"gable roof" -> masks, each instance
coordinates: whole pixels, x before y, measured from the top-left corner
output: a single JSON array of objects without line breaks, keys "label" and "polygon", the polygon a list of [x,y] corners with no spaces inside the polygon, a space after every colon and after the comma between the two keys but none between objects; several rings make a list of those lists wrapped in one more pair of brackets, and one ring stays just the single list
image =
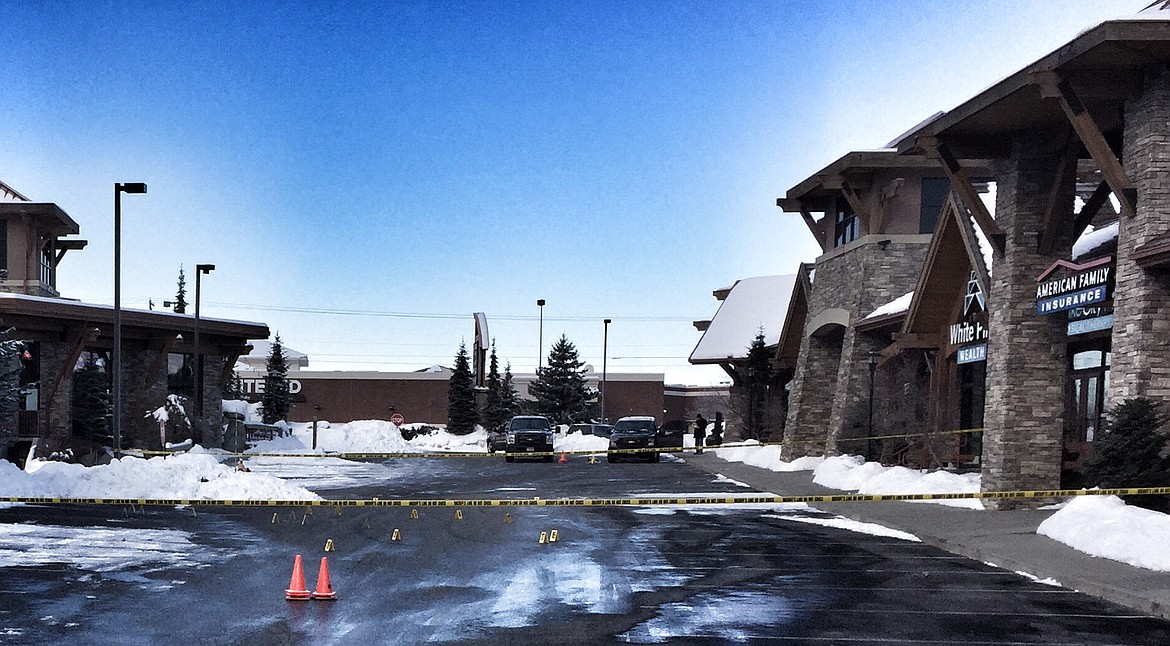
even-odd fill
[{"label": "gable roof", "polygon": [[781,275],[746,278],[737,281],[725,298],[689,358],[691,364],[717,364],[746,359],[748,349],[759,332],[763,331],[766,346],[773,347],[778,344],[788,311],[791,297],[796,281],[796,275]]}]

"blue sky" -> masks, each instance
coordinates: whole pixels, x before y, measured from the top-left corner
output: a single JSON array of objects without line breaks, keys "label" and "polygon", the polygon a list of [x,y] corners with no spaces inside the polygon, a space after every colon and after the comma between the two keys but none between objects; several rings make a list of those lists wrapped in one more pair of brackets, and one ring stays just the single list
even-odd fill
[{"label": "blue sky", "polygon": [[150,193],[123,197],[123,305],[140,308],[174,297],[180,264],[186,268],[191,301],[195,263],[218,266],[202,283],[204,316],[265,322],[318,369],[410,370],[451,361],[461,340],[473,340],[472,312],[485,311],[502,360],[519,373],[533,370],[538,351],[538,298],[544,298],[543,355],[562,332],[600,370],[604,318],[609,318],[608,369],[612,372],[665,372],[669,383],[709,383],[723,376],[717,368],[687,368],[685,359],[700,337],[690,322],[711,317],[719,304],[710,293],[742,277],[788,273],[817,252],[799,217],[779,211],[774,198],[849,150],[877,148],[939,109],[945,111],[1104,19],[1136,12],[1149,0],[974,1],[450,2],[0,2],[10,38],[0,53],[0,179],[35,200],[56,202],[78,222],[89,247],[66,256],[58,277],[63,296],[112,304],[112,184],[147,181]]}]

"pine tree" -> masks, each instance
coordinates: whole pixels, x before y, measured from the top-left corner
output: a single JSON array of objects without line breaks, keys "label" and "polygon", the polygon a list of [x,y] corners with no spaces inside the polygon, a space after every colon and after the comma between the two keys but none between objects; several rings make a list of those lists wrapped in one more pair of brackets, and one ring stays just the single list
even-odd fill
[{"label": "pine tree", "polygon": [[511,418],[512,414],[504,405],[504,394],[503,390],[504,382],[499,372],[497,352],[494,339],[490,350],[489,369],[486,381],[487,387],[486,401],[481,417],[484,427],[489,430],[499,430]]},{"label": "pine tree", "polygon": [[12,339],[13,328],[0,331],[0,456],[4,453],[18,435],[20,376],[22,370],[21,355],[24,349],[24,341]]},{"label": "pine tree", "polygon": [[[1107,414],[1101,432],[1093,443],[1093,451],[1087,462],[1084,473],[1088,486],[1107,488],[1155,487],[1170,487],[1170,457],[1164,456],[1168,440],[1162,429],[1170,419],[1157,401],[1144,397],[1135,397],[1121,402]],[[1135,496],[1127,498],[1127,502],[1158,509],[1164,508],[1168,503],[1165,496]]]},{"label": "pine tree", "polygon": [[741,422],[740,435],[742,439],[761,439],[767,429],[767,412],[768,390],[771,377],[770,358],[766,346],[762,328],[749,346],[747,357],[740,374],[739,395],[737,399],[737,412]]},{"label": "pine tree", "polygon": [[474,431],[478,418],[478,414],[475,397],[474,379],[471,372],[469,358],[465,344],[461,342],[453,372],[449,380],[448,399],[448,419],[447,430],[453,435],[466,435]]},{"label": "pine tree", "polygon": [[580,359],[574,345],[563,335],[550,351],[547,366],[537,370],[537,379],[529,385],[528,392],[536,399],[535,407],[539,414],[546,416],[555,424],[569,424],[588,421],[592,404],[596,397],[596,391],[586,386],[584,364]]},{"label": "pine tree", "polygon": [[87,441],[96,446],[112,446],[112,435],[111,428],[112,414],[111,385],[103,364],[99,364],[97,356],[89,352],[81,367],[73,373],[73,396],[72,411],[73,435]]},{"label": "pine tree", "polygon": [[186,285],[184,272],[181,265],[178,280],[178,287],[175,301],[174,302],[174,313],[184,314],[187,306],[186,295]]},{"label": "pine tree", "polygon": [[518,395],[513,383],[513,377],[509,363],[506,365],[500,388],[500,405],[506,420],[516,415],[520,414],[520,403]]},{"label": "pine tree", "polygon": [[279,334],[276,334],[266,366],[266,373],[264,377],[264,392],[261,398],[262,418],[264,423],[272,424],[280,420],[286,420],[291,404],[287,360],[284,355]]},{"label": "pine tree", "polygon": [[233,370],[229,379],[225,382],[222,395],[222,398],[226,400],[245,400],[245,395],[244,388],[242,379],[237,371]]}]

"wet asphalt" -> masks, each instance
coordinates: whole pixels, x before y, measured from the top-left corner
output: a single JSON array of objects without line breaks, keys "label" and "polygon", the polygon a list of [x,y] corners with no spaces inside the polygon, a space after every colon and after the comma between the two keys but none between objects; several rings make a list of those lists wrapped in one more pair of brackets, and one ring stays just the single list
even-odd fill
[{"label": "wet asphalt", "polygon": [[[0,568],[0,644],[388,644],[775,643],[842,644],[1170,644],[1169,623],[926,545],[800,522],[828,515],[802,508],[446,507],[401,508],[305,507],[255,508],[201,507],[194,509],[56,506],[17,506],[0,510],[0,533],[27,525],[120,530],[111,537],[151,537],[156,530],[176,541],[172,556],[122,565],[39,562]],[[625,497],[652,494],[751,493],[749,489],[675,460],[656,464],[592,464],[578,457],[568,464],[506,463],[500,459],[399,460],[362,467],[374,475],[321,494],[328,498],[438,498]],[[307,588],[315,589],[321,556],[327,557],[336,601],[289,602],[284,597],[296,553],[304,556]],[[92,550],[117,550],[116,544],[92,546]],[[539,541],[555,530],[557,542]]]}]

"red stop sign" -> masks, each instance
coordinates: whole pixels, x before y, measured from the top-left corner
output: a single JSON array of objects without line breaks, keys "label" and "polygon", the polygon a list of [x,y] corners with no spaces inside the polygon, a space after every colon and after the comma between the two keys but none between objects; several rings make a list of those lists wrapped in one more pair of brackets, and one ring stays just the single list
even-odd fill
[{"label": "red stop sign", "polygon": [[394,425],[399,426],[403,425],[405,421],[403,416],[399,413],[395,413],[391,416],[390,420]]}]

